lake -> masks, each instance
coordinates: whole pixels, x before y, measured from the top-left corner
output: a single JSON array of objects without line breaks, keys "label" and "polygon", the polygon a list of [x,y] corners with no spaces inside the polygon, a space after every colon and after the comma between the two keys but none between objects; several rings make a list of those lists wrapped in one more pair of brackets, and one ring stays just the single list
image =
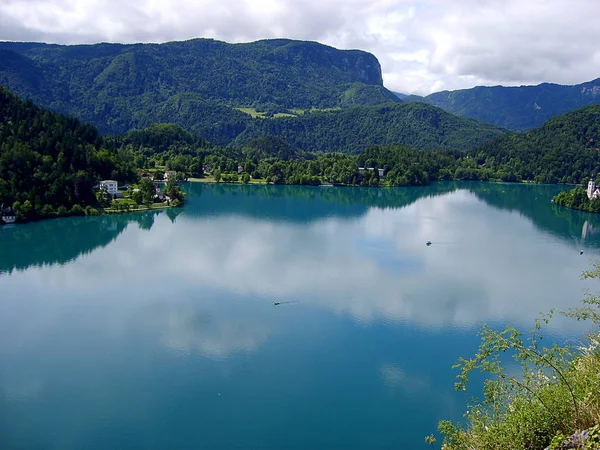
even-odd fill
[{"label": "lake", "polygon": [[[188,184],[185,208],[115,216],[80,217],[0,227],[0,449],[299,449],[430,448],[422,438],[435,431],[439,419],[460,419],[468,396],[452,391],[456,372],[450,367],[461,356],[470,356],[478,346],[477,332],[482,323],[529,329],[540,311],[578,306],[584,289],[597,287],[597,281],[580,281],[579,275],[600,252],[600,218],[554,206],[549,200],[564,187],[448,182],[421,188],[354,188]],[[558,319],[550,331],[559,341],[581,336],[586,328]]]}]

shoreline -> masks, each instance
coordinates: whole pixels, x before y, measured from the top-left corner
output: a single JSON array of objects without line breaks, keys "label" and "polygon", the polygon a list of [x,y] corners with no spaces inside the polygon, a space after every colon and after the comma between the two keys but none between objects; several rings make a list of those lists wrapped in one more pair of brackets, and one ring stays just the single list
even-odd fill
[{"label": "shoreline", "polygon": [[275,185],[318,187],[363,187],[386,188],[396,188],[419,187],[427,186],[437,182],[472,182],[496,184],[518,184],[542,186],[561,186],[584,187],[584,184],[558,183],[537,183],[529,180],[515,181],[469,180],[458,180],[454,179],[444,180],[435,180],[431,181],[427,184],[419,185],[409,185],[405,186],[395,185],[362,186],[353,184],[329,183],[315,185],[289,184],[284,183],[278,184],[268,182],[264,179],[255,180],[251,179],[248,184],[240,181],[215,181],[213,177],[209,177],[197,178],[193,177],[186,180],[186,182],[195,183],[234,185]]},{"label": "shoreline", "polygon": [[[335,184],[304,185],[298,184],[279,184],[269,183],[264,179],[253,180],[252,178],[249,183],[244,183],[240,181],[224,182],[222,181],[216,182],[213,177],[206,177],[200,178],[190,177],[185,182],[193,183],[217,184],[228,185],[258,185],[263,186],[267,185],[278,186],[331,187],[360,187],[383,188],[399,188],[422,187],[430,185],[436,182],[470,182],[500,184],[515,184],[559,186],[563,186],[584,187],[580,184],[551,184],[535,183],[531,181],[508,182],[498,181],[462,180],[436,180],[424,185],[394,186],[363,186],[357,185]],[[177,208],[185,206],[185,202],[175,206],[163,203],[157,204],[153,204],[149,209],[145,206],[141,206],[134,209],[93,208],[94,213],[86,214],[84,209],[82,214],[75,214],[59,215],[40,217],[30,220],[18,221],[11,223],[4,223],[0,218],[0,226],[7,225],[25,224],[31,222],[76,216],[92,216],[133,213],[156,210],[161,210],[173,208]],[[555,202],[553,197],[550,203],[572,210],[599,214],[594,212],[579,208],[574,208],[560,204]]]},{"label": "shoreline", "polygon": [[88,217],[108,215],[125,214],[151,211],[156,210],[161,210],[184,207],[185,203],[178,204],[180,205],[159,204],[153,205],[149,208],[142,206],[141,208],[129,209],[122,209],[120,210],[108,208],[94,208],[95,212],[91,214],[86,214],[84,209],[82,214],[75,214],[59,215],[40,217],[31,220],[19,221],[20,220],[10,223],[6,223],[0,219],[0,226],[11,225],[16,225],[42,221],[49,220],[72,217]]}]

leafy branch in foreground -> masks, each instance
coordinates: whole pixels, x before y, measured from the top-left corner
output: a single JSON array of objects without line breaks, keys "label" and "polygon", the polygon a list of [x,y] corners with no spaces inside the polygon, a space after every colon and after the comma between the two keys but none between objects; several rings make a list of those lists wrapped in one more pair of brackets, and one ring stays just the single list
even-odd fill
[{"label": "leafy branch in foreground", "polygon": [[[483,388],[483,399],[474,402],[465,415],[466,423],[464,427],[445,421],[440,422],[439,430],[444,436],[442,448],[459,450],[476,449],[545,449],[580,448],[593,449],[600,448],[600,437],[598,431],[600,420],[600,334],[597,327],[600,323],[600,298],[588,293],[583,302],[583,306],[560,314],[578,320],[585,320],[592,323],[594,330],[587,338],[587,345],[581,347],[553,345],[549,347],[542,346],[543,330],[555,314],[555,309],[540,317],[533,328],[525,336],[514,328],[510,327],[498,332],[485,324],[479,334],[481,341],[479,349],[471,359],[461,358],[454,367],[460,369],[455,389],[465,391],[471,375],[475,370],[486,375]],[[600,278],[600,262],[595,262],[591,270],[585,272],[581,278]]]}]

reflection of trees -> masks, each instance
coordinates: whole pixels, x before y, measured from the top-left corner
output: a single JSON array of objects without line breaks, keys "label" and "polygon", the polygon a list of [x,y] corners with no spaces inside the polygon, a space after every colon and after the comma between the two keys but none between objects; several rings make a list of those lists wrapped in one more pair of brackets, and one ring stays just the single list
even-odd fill
[{"label": "reflection of trees", "polygon": [[364,214],[369,207],[400,208],[407,206],[422,198],[440,195],[453,191],[457,187],[452,183],[437,183],[424,187],[396,188],[323,187],[256,185],[196,184],[185,189],[190,195],[187,199],[192,201],[202,194],[202,207],[191,209],[185,213],[202,215],[211,214],[240,214],[255,217],[298,222],[307,222],[328,217],[356,217]]},{"label": "reflection of trees", "polygon": [[170,208],[165,210],[167,216],[171,222],[171,223],[175,223],[176,218],[182,213],[183,209],[184,208],[177,207],[179,208]]},{"label": "reflection of trees", "polygon": [[118,236],[126,227],[129,223],[134,222],[144,229],[151,229],[158,210],[146,212],[121,215],[109,215],[89,217],[74,217],[57,219],[0,228],[0,272],[10,272],[15,269],[25,269],[31,266],[38,266],[57,263],[63,264],[74,259],[83,254],[87,254],[99,247],[106,246]]},{"label": "reflection of trees", "polygon": [[[517,212],[531,220],[537,228],[556,237],[576,244],[580,239],[584,239],[583,232],[584,226],[587,222],[588,229],[597,229],[600,224],[600,215],[573,210],[550,204],[551,199],[565,187],[552,185],[536,185],[506,184],[471,182],[464,182],[458,186],[464,188],[473,193],[487,204],[499,209]],[[600,246],[600,244],[593,243],[594,246]],[[586,238],[591,237],[588,232]]]}]

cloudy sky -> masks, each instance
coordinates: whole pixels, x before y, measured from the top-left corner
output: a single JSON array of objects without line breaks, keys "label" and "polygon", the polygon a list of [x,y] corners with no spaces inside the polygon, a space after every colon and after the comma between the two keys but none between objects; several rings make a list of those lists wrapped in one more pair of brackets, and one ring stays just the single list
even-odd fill
[{"label": "cloudy sky", "polygon": [[200,37],[210,37],[231,42],[241,42],[274,37],[314,40],[342,48],[357,48],[375,53],[382,65],[386,87],[400,92],[424,94],[444,89],[468,88],[477,85],[514,85],[550,82],[573,84],[591,80],[600,76],[600,30],[595,19],[600,16],[600,1],[594,0],[184,0],[0,0],[0,40],[29,40],[68,44],[74,43],[115,42],[159,42]]}]

